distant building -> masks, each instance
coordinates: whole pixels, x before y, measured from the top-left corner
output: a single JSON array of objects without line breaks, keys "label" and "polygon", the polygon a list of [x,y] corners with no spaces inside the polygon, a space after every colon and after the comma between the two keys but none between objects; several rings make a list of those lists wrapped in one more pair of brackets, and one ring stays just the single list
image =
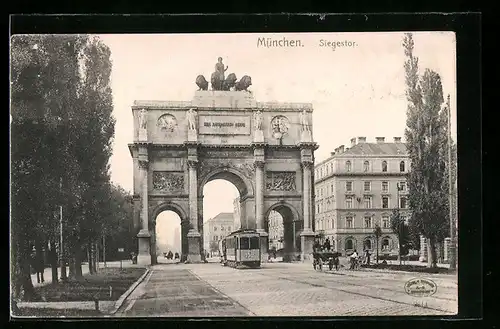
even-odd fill
[{"label": "distant building", "polygon": [[269,238],[269,249],[274,249],[278,250],[283,249],[284,245],[284,230],[283,219],[281,215],[276,211],[272,210],[269,214],[268,218]]},{"label": "distant building", "polygon": [[217,242],[230,233],[234,230],[234,213],[221,213],[216,216],[212,218],[205,222],[203,226],[204,240],[204,249],[208,252],[210,252],[210,242],[215,241]]},{"label": "distant building", "polygon": [[376,242],[373,234],[376,223],[381,227],[382,235],[379,240],[379,254],[398,254],[398,244],[397,237],[391,229],[390,218],[392,211],[398,207],[404,217],[409,218],[408,207],[408,189],[406,179],[410,163],[405,143],[401,143],[401,137],[394,137],[394,142],[386,142],[383,137],[377,137],[375,143],[367,143],[365,137],[351,138],[351,147],[344,149],[344,145],[337,148],[329,158],[315,166],[315,216],[314,223],[316,232],[323,232],[325,237],[329,238],[332,246],[338,251],[348,255],[355,249],[360,252],[368,249],[373,255],[376,251]]},{"label": "distant building", "polygon": [[233,211],[234,216],[233,225],[234,230],[240,229],[241,227],[241,211],[240,198],[238,197],[233,201],[234,213]]}]

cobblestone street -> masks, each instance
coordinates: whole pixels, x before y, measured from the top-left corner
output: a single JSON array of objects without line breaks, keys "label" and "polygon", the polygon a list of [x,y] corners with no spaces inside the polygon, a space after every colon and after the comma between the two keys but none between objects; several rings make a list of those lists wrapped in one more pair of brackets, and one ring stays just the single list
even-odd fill
[{"label": "cobblestone street", "polygon": [[[457,312],[457,283],[455,275],[422,275],[360,271],[319,272],[313,270],[310,264],[271,263],[263,265],[261,269],[243,269],[237,270],[213,263],[209,264],[181,264],[159,265],[152,268],[152,272],[129,298],[118,316],[226,316],[230,317],[239,316],[393,316],[416,315],[451,315]],[[437,292],[431,297],[413,297],[405,293],[404,286],[405,282],[416,277],[424,277],[433,280],[438,286]]]}]

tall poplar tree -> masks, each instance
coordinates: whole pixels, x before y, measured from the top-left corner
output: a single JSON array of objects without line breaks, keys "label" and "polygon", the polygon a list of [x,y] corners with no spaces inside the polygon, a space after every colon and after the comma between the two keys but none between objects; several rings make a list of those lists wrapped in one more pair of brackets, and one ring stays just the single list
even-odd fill
[{"label": "tall poplar tree", "polygon": [[448,230],[448,190],[446,161],[447,149],[447,120],[446,111],[443,107],[444,100],[440,75],[429,69],[425,69],[424,74],[419,77],[418,58],[414,56],[414,41],[411,33],[407,33],[404,38],[403,45],[406,58],[405,66],[406,80],[406,94],[408,102],[406,127],[405,134],[411,166],[408,176],[409,193],[409,204],[411,212],[411,225],[421,234],[427,238],[428,256],[428,267],[436,267],[436,244],[444,239]]}]

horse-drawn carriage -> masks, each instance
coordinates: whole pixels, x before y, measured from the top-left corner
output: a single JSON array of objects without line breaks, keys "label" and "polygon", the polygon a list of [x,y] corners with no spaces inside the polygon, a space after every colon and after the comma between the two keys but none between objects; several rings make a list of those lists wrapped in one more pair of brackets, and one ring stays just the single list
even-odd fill
[{"label": "horse-drawn carriage", "polygon": [[324,262],[328,264],[329,270],[332,270],[334,266],[338,271],[339,261],[339,256],[342,255],[338,252],[331,251],[325,250],[314,250],[313,253],[313,267],[316,271],[318,268],[321,272]]}]

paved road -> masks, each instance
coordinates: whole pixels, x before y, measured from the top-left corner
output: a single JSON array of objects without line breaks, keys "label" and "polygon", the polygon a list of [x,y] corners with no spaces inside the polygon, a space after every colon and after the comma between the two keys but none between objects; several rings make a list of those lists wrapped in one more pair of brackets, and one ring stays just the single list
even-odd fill
[{"label": "paved road", "polygon": [[404,291],[404,283],[413,277],[422,277],[417,274],[358,271],[320,272],[313,270],[311,264],[267,263],[260,269],[248,269],[238,270],[221,266],[215,263],[207,264],[162,264],[153,267],[151,273],[129,298],[119,312],[117,316],[183,316],[187,317],[208,316],[353,316],[453,315],[457,310],[457,281],[455,276],[430,274],[426,276],[437,284],[438,290],[433,296],[417,298],[407,295]]}]

